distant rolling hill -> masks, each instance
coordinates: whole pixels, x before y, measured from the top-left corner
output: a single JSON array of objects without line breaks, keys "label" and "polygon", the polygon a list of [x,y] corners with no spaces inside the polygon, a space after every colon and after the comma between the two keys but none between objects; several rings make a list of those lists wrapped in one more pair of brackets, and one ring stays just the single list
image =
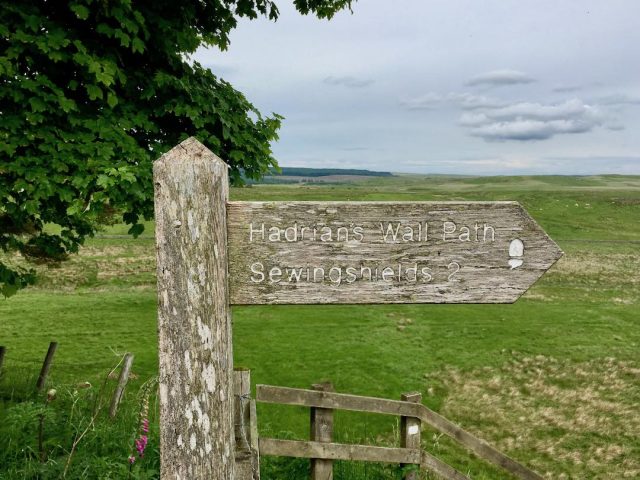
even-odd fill
[{"label": "distant rolling hill", "polygon": [[247,179],[247,183],[265,183],[269,184],[280,183],[341,183],[364,178],[365,177],[391,177],[394,175],[389,172],[383,172],[360,169],[319,168],[289,167],[281,167],[279,172],[274,169],[260,181],[251,181]]}]

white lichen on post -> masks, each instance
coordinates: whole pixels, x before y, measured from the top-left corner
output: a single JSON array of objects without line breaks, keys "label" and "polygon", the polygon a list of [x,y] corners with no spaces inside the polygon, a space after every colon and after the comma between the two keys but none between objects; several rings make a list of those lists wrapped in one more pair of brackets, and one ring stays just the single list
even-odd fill
[{"label": "white lichen on post", "polygon": [[223,480],[234,479],[234,463],[231,457],[234,441],[232,379],[233,369],[228,285],[226,207],[228,196],[228,180],[227,165],[194,138],[190,138],[159,158],[154,165],[155,204],[158,292],[161,479],[179,478]]}]

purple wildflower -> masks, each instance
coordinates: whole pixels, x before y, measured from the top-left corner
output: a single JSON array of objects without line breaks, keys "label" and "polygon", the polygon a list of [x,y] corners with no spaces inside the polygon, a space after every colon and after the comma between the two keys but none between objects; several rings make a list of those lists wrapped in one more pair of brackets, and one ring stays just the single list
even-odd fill
[{"label": "purple wildflower", "polygon": [[[144,398],[140,414],[140,424],[139,431],[141,432],[134,442],[135,451],[137,451],[138,457],[141,458],[144,456],[144,452],[148,442],[149,422],[148,418],[149,406],[149,400],[148,395]],[[136,459],[136,458],[133,454],[129,458],[129,462],[132,466]]]}]

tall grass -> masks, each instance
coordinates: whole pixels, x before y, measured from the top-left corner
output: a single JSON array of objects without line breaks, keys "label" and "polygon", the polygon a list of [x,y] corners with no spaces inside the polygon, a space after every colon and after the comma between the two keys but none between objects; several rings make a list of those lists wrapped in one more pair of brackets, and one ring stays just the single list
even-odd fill
[{"label": "tall grass", "polygon": [[31,374],[17,370],[0,377],[0,479],[108,479],[149,479],[158,477],[159,463],[157,405],[155,394],[151,396],[149,443],[142,458],[137,458],[134,464],[129,463],[129,456],[135,455],[134,442],[139,433],[141,405],[149,388],[149,383],[131,387],[115,419],[111,419],[108,414],[108,407],[115,382],[106,375],[94,383],[88,382],[59,384],[40,392],[34,390]]},{"label": "tall grass", "polygon": [[[155,378],[130,385],[115,418],[109,418],[108,407],[115,385],[114,369],[94,382],[71,382],[50,386],[40,393],[34,389],[35,377],[30,370],[13,369],[0,375],[0,480],[93,479],[121,479],[142,480],[159,478],[159,444],[158,401]],[[339,461],[334,464],[334,480],[401,480],[404,469],[398,465]],[[266,480],[301,480],[310,478],[310,460],[279,457],[261,457],[261,479]],[[141,433],[141,411],[149,421],[148,442],[142,458],[138,454],[134,443]],[[355,440],[353,436],[343,432],[340,436],[344,443],[373,443],[366,439]],[[280,432],[274,436],[293,438],[291,434]],[[148,411],[143,407],[148,400]]]}]

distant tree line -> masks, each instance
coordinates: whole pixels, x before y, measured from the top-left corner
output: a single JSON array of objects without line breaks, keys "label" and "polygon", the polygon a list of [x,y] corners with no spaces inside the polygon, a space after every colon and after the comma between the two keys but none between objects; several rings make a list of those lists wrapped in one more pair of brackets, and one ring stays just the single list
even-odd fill
[{"label": "distant tree line", "polygon": [[313,168],[291,167],[281,167],[279,171],[275,169],[271,169],[270,175],[292,176],[309,177],[318,177],[336,175],[370,176],[377,177],[389,177],[393,175],[389,172],[380,172],[367,170],[353,169],[337,169]]}]

